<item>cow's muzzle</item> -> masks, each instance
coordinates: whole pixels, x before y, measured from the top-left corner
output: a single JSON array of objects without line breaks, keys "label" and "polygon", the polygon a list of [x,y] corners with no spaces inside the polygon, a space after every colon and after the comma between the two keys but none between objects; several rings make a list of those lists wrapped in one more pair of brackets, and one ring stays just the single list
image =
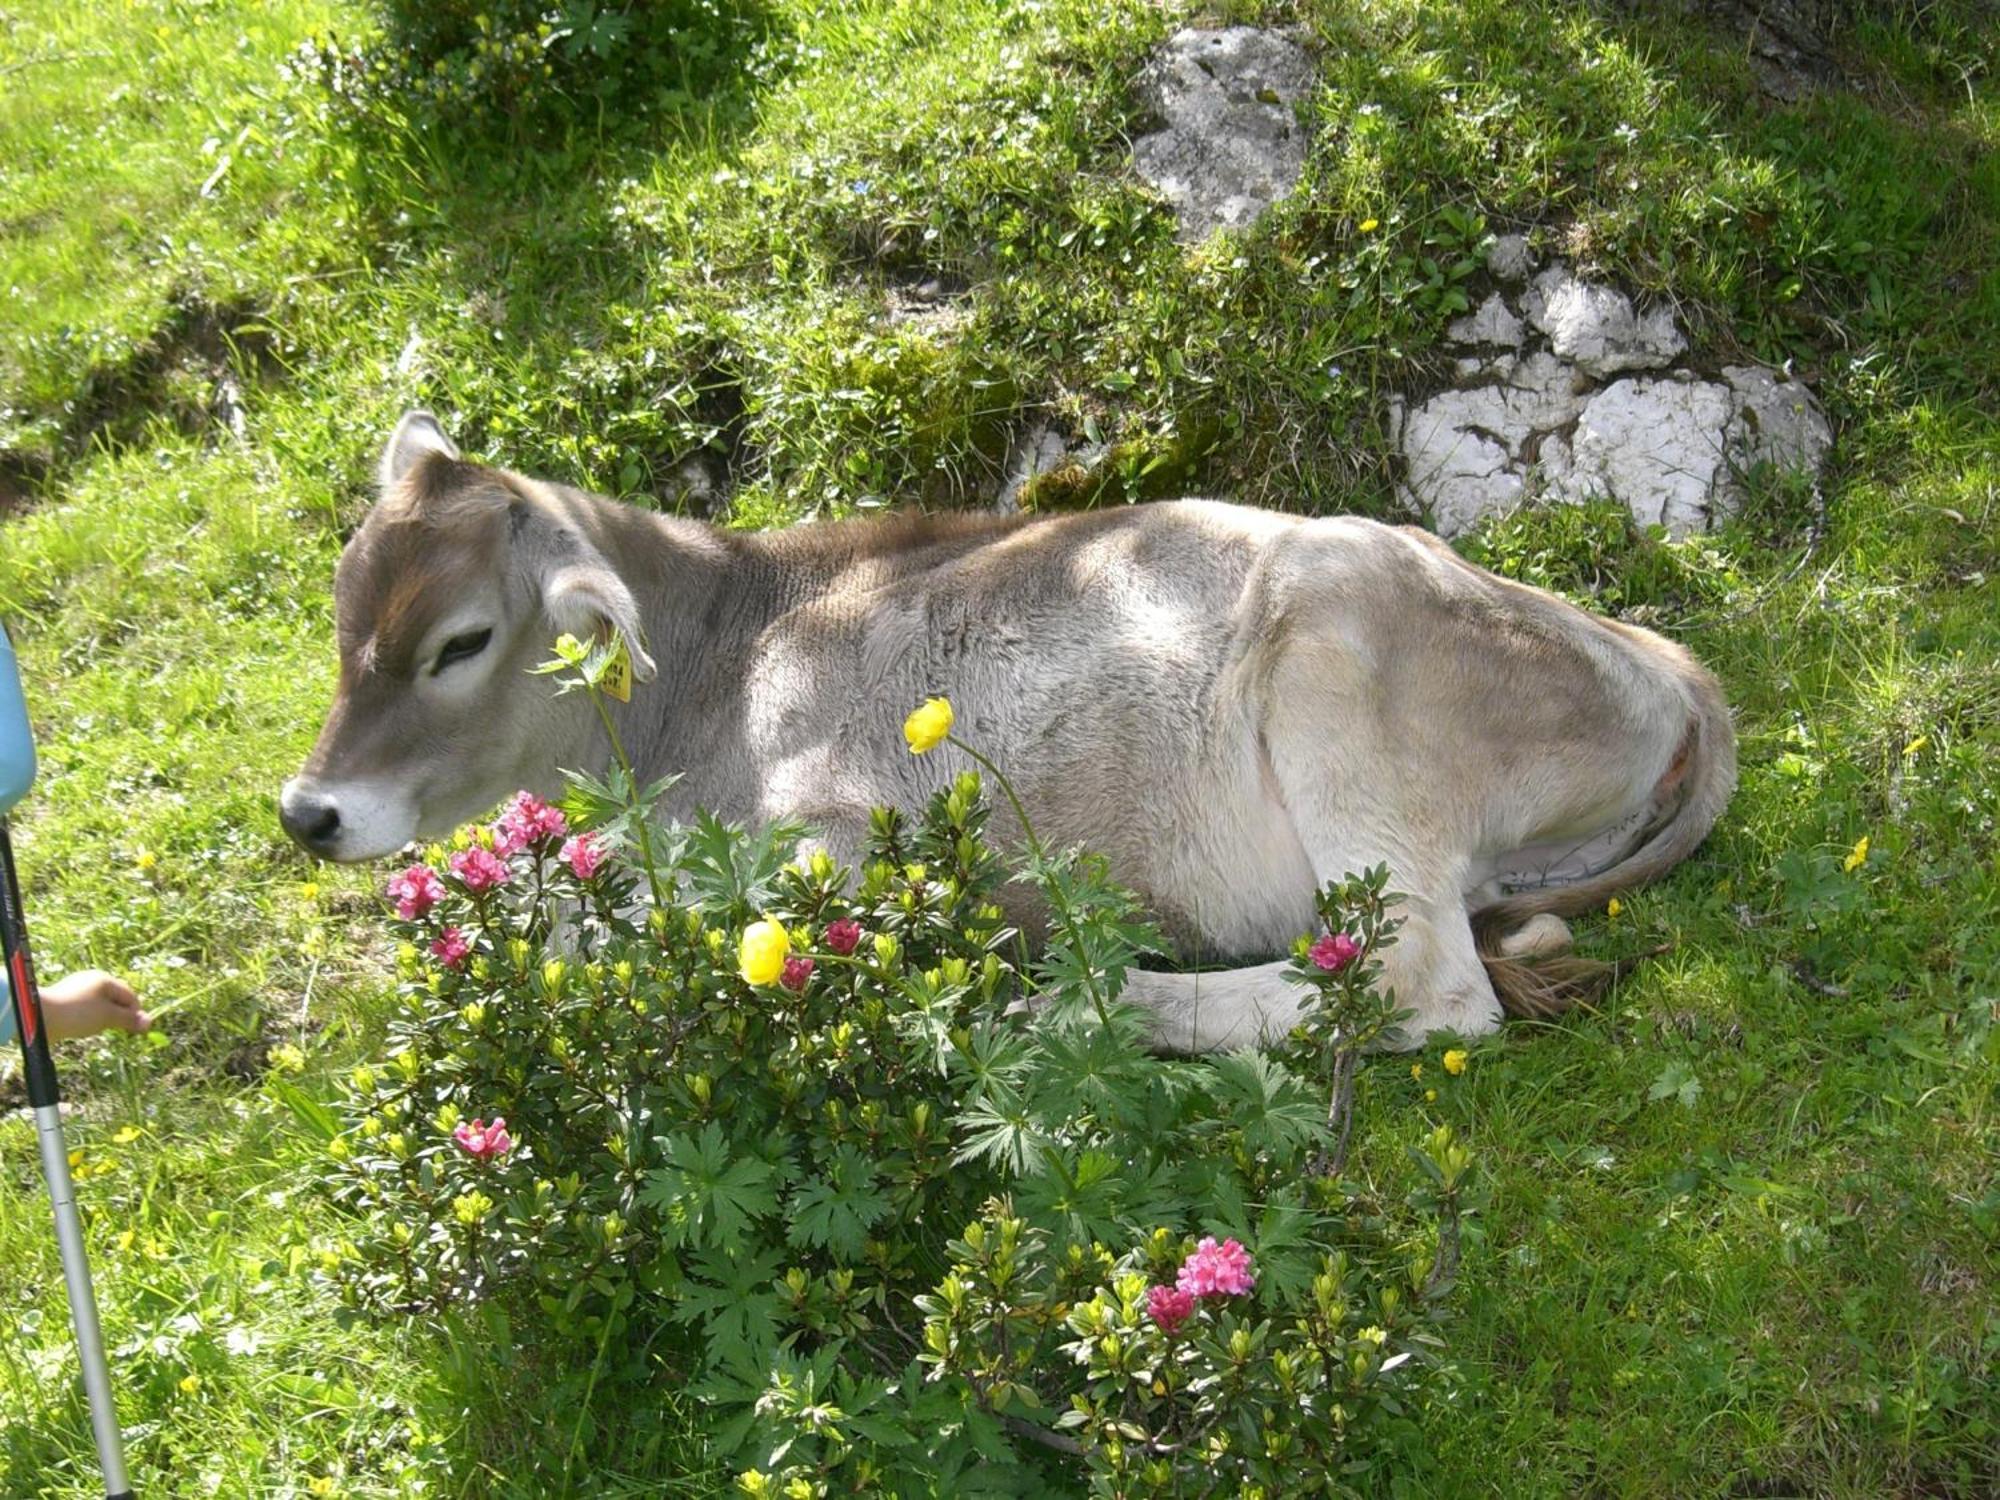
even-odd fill
[{"label": "cow's muzzle", "polygon": [[333,798],[295,779],[286,783],[282,790],[280,801],[280,820],[287,833],[303,848],[319,858],[336,858],[342,830],[340,811]]}]

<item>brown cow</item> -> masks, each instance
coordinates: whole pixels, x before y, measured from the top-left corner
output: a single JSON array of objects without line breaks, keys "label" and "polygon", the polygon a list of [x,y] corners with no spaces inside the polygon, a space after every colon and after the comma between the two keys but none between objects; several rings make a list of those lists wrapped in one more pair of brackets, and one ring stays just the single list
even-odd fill
[{"label": "brown cow", "polygon": [[[609,749],[590,705],[527,673],[558,631],[618,630],[633,646],[637,690],[616,712],[620,736],[645,777],[680,771],[670,812],[704,807],[733,820],[803,819],[851,859],[875,804],[917,805],[964,764],[954,749],[912,758],[898,736],[903,713],[928,694],[951,698],[964,736],[1007,768],[1045,842],[1101,849],[1191,956],[1268,960],[1313,923],[1316,886],[1381,861],[1409,898],[1402,937],[1384,956],[1415,1043],[1438,1028],[1474,1035],[1549,999],[1542,972],[1506,957],[1567,946],[1560,920],[1668,870],[1699,845],[1734,786],[1734,735],[1717,683],[1678,645],[1473,567],[1428,533],[1351,518],[1306,519],[1195,499],[1055,517],[895,519],[813,524],[765,534],[723,532],[464,460],[426,412],[400,423],[382,458],[383,496],[342,557],[335,584],[341,679],[313,756],[282,796],[284,824],[307,849],[334,860],[375,859],[479,814],[516,787],[557,791],[561,767],[602,769]],[[1249,1044],[1291,1025],[1300,992],[1277,961],[1200,975],[1134,974],[1129,992],[1155,1009],[1161,1046],[1190,1052]]]}]

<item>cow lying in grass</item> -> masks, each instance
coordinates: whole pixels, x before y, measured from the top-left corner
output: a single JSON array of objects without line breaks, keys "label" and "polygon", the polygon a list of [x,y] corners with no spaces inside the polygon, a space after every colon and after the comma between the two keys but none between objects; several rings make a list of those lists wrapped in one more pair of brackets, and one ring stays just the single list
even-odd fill
[{"label": "cow lying in grass", "polygon": [[[732,821],[800,819],[851,860],[875,804],[915,807],[960,768],[955,750],[913,758],[898,732],[905,710],[930,694],[952,699],[963,735],[1008,770],[1043,841],[1102,850],[1191,959],[1272,959],[1312,924],[1318,885],[1383,861],[1409,902],[1385,977],[1414,1014],[1405,1036],[1492,1031],[1505,1013],[1547,1014],[1579,975],[1561,920],[1667,871],[1697,847],[1729,797],[1735,772],[1733,727],[1715,681],[1680,646],[1475,568],[1427,533],[1351,518],[1306,519],[1199,500],[1042,518],[928,517],[813,524],[765,534],[724,532],[465,460],[427,413],[410,412],[396,428],[381,461],[382,497],[341,558],[335,588],[341,677],[313,756],[282,796],[284,826],[312,853],[344,862],[377,858],[478,815],[516,787],[556,792],[560,767],[603,769],[609,748],[590,705],[529,674],[556,633],[617,629],[632,646],[634,696],[614,710],[623,742],[644,777],[680,771],[672,811],[705,807]],[[1265,962],[1204,974],[1135,973],[1127,992],[1154,1010],[1160,1047],[1189,1052],[1246,1045],[1289,1028],[1301,991]]]}]

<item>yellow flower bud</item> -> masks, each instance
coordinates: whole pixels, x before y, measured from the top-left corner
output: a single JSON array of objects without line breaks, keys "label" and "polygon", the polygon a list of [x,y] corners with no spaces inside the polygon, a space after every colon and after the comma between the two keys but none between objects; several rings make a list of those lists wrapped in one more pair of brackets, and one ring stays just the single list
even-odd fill
[{"label": "yellow flower bud", "polygon": [[746,982],[755,986],[765,986],[777,983],[784,971],[785,962],[790,950],[790,938],[781,924],[768,918],[752,924],[745,930],[739,946],[739,971]]},{"label": "yellow flower bud", "polygon": [[928,699],[908,715],[903,726],[904,736],[912,754],[921,754],[932,750],[948,736],[954,724],[954,711],[949,701],[941,696]]},{"label": "yellow flower bud", "polygon": [[1453,1076],[1462,1075],[1466,1070],[1468,1062],[1468,1053],[1463,1049],[1450,1049],[1443,1055],[1442,1063],[1446,1071]]}]

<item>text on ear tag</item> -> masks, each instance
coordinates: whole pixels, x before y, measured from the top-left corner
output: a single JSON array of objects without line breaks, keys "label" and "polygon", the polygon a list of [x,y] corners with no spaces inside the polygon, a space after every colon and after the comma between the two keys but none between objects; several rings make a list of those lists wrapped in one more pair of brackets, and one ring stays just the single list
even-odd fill
[{"label": "text on ear tag", "polygon": [[629,703],[632,690],[632,671],[629,653],[621,637],[616,643],[598,678],[598,686],[603,693],[620,702]]}]

